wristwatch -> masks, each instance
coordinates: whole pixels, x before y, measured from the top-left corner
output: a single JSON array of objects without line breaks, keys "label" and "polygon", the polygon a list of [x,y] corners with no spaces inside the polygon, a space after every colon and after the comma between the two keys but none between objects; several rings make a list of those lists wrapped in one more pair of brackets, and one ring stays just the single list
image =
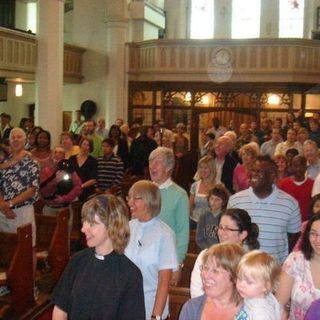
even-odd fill
[{"label": "wristwatch", "polygon": [[159,315],[152,315],[151,318],[151,320],[162,320],[161,316]]}]

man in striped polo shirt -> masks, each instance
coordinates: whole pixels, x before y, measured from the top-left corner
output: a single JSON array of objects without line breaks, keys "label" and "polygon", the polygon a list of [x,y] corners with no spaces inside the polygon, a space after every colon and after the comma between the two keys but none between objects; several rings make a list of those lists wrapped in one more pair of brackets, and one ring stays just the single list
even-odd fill
[{"label": "man in striped polo shirt", "polygon": [[260,248],[276,257],[280,263],[282,263],[297,240],[300,233],[301,223],[301,217],[298,203],[293,197],[277,188],[274,183],[277,173],[277,168],[275,163],[268,156],[260,156],[251,171],[250,182],[251,187],[235,194],[229,198],[228,208],[239,208],[244,209],[248,212],[252,219],[259,227],[259,236]]},{"label": "man in striped polo shirt", "polygon": [[105,138],[102,143],[103,156],[97,158],[97,187],[96,192],[99,193],[103,192],[108,191],[112,188],[116,193],[120,193],[121,189],[117,189],[122,181],[124,172],[124,165],[120,157],[114,154],[113,150],[115,146],[113,140],[110,138]]}]

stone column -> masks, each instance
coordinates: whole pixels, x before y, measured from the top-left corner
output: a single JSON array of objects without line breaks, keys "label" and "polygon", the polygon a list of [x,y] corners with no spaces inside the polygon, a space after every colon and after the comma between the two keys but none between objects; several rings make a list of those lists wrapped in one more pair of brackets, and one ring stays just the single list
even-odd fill
[{"label": "stone column", "polygon": [[222,0],[218,1],[214,1],[214,38],[217,39],[231,39],[232,31],[232,0]]},{"label": "stone column", "polygon": [[189,29],[190,22],[191,4],[191,0],[166,0],[164,8],[167,14],[166,17],[167,21],[166,22],[166,33],[165,37],[168,39],[188,39],[190,34]]},{"label": "stone column", "polygon": [[51,133],[52,139],[52,146],[58,145],[59,135],[62,130],[62,118],[63,70],[63,28],[64,0],[43,0],[38,2],[38,7],[37,46],[36,88],[36,98],[35,121],[36,125],[40,125]]},{"label": "stone column", "polygon": [[279,0],[270,0],[266,1],[261,1],[261,9],[260,30],[260,38],[278,38],[279,34]]},{"label": "stone column", "polygon": [[106,88],[106,119],[111,119],[122,118],[127,120],[128,91],[127,78],[126,48],[125,43],[127,42],[128,34],[128,18],[124,16],[111,15],[106,18],[107,35],[106,33],[107,45],[108,67],[108,72]]}]

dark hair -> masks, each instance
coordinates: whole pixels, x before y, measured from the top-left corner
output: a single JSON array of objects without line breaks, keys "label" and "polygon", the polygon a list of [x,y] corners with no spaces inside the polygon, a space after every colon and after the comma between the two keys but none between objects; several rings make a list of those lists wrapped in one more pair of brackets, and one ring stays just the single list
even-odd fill
[{"label": "dark hair", "polygon": [[70,141],[74,142],[74,133],[70,131],[63,131],[60,135],[60,143],[62,142],[62,138],[63,136],[67,136],[72,140]]},{"label": "dark hair", "polygon": [[226,188],[223,184],[217,184],[210,190],[207,197],[207,198],[209,202],[209,198],[213,195],[219,197],[222,201],[222,210],[224,210],[226,208],[230,195],[229,191]]},{"label": "dark hair", "polygon": [[36,127],[32,127],[34,128],[32,129],[30,134],[36,135],[41,131],[43,130],[42,127],[38,126],[34,126]]},{"label": "dark hair", "polygon": [[93,152],[94,149],[93,140],[87,137],[81,137],[80,141],[79,142],[79,147],[81,147],[81,146],[84,141],[87,141],[89,144],[89,149],[90,153]]},{"label": "dark hair", "polygon": [[270,169],[276,174],[277,174],[278,168],[274,160],[271,159],[270,156],[266,155],[261,155],[257,157],[257,161],[261,162],[265,162],[269,164],[270,165]]},{"label": "dark hair", "polygon": [[119,126],[114,124],[110,127],[109,134],[109,138],[110,138],[114,137],[112,135],[112,131],[116,130],[117,132],[117,138],[120,138],[121,134],[121,131]]},{"label": "dark hair", "polygon": [[311,198],[309,210],[310,211],[309,214],[310,212],[310,217],[314,214],[316,213],[313,210],[313,208],[316,202],[320,200],[320,193],[319,193],[315,195]]},{"label": "dark hair", "polygon": [[50,149],[51,141],[51,135],[49,131],[45,130],[42,129],[42,130],[37,133],[35,137],[35,146],[37,147],[39,146],[38,142],[38,138],[41,134],[45,134],[47,136],[48,140],[48,145]]},{"label": "dark hair", "polygon": [[294,148],[291,148],[287,150],[285,154],[286,156],[286,157],[290,155],[293,157],[299,155],[299,154],[298,150]]},{"label": "dark hair", "polygon": [[245,245],[247,245],[250,250],[257,249],[259,249],[260,245],[259,241],[258,240],[259,233],[259,229],[257,224],[252,222],[250,216],[246,210],[237,208],[229,208],[221,215],[220,219],[220,221],[223,216],[227,216],[231,218],[236,224],[240,232],[247,231],[248,235],[244,241]]},{"label": "dark hair", "polygon": [[307,223],[305,231],[302,238],[301,249],[302,252],[306,260],[310,260],[313,256],[314,252],[310,242],[309,234],[313,223],[320,220],[320,215],[313,215],[309,221]]},{"label": "dark hair", "polygon": [[115,147],[115,143],[114,142],[111,138],[105,138],[102,142],[102,144],[105,143],[109,145],[110,147],[114,148]]},{"label": "dark hair", "polygon": [[215,134],[211,132],[208,132],[206,135],[209,139],[214,140],[215,138]]}]

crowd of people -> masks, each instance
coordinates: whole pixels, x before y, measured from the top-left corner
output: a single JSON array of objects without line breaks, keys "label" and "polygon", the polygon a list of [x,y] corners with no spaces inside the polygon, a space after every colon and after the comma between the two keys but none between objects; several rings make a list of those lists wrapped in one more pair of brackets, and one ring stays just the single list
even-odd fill
[{"label": "crowd of people", "polygon": [[[60,145],[52,147],[50,133],[43,128],[34,126],[28,119],[21,122],[21,127],[11,128],[9,115],[1,114],[0,182],[0,231],[15,232],[20,224],[31,223],[33,227],[33,244],[36,238],[33,204],[40,198],[45,204],[43,214],[53,215],[62,208],[68,207],[70,211],[69,232],[72,227],[72,202],[77,200],[83,203],[82,216],[83,228],[88,248],[73,255],[51,298],[54,304],[54,319],[98,318],[103,319],[169,319],[168,297],[170,286],[178,286],[188,248],[190,229],[195,230],[197,246],[202,250],[197,259],[191,277],[191,298],[181,310],[180,320],[211,319],[259,319],[263,320],[314,319],[311,314],[319,312],[320,286],[320,170],[320,121],[318,113],[307,119],[289,113],[283,126],[281,118],[271,120],[263,117],[260,122],[242,123],[237,133],[232,127],[224,128],[216,117],[200,139],[198,166],[189,190],[185,190],[172,180],[176,160],[185,156],[191,149],[185,125],[179,122],[173,132],[166,128],[162,120],[150,127],[134,124],[131,128],[119,118],[110,128],[106,128],[104,119],[82,121],[79,117],[70,125],[70,130],[60,133]],[[130,187],[126,204],[121,195],[121,184],[127,175],[136,175],[140,179]],[[7,288],[1,287],[0,294],[7,293]]]}]

